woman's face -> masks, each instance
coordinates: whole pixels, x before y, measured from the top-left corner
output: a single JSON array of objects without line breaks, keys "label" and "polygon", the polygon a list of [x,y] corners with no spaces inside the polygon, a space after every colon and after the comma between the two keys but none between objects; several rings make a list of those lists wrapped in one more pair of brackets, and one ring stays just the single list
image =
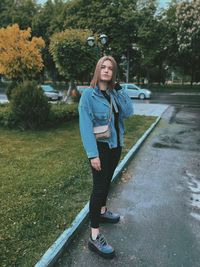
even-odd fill
[{"label": "woman's face", "polygon": [[110,60],[106,60],[102,63],[100,73],[100,80],[104,82],[108,82],[111,81],[113,73],[113,68],[112,64]]}]

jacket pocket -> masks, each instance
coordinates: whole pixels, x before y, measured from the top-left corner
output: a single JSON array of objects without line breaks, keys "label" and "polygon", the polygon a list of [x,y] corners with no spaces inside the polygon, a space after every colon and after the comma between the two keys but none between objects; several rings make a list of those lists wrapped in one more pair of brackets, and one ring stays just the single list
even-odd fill
[{"label": "jacket pocket", "polygon": [[94,115],[94,120],[97,122],[102,124],[103,123],[108,123],[108,114],[105,112],[96,112],[92,115]]}]

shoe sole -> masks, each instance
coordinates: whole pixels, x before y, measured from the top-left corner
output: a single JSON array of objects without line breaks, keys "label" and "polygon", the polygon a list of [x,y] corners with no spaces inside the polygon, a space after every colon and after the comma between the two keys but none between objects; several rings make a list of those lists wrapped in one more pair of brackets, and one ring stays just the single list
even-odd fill
[{"label": "shoe sole", "polygon": [[114,251],[111,253],[107,254],[103,253],[96,248],[95,246],[88,242],[88,248],[92,251],[98,254],[102,257],[106,259],[113,259],[115,256],[115,251]]},{"label": "shoe sole", "polygon": [[115,220],[107,218],[100,218],[100,223],[110,223],[115,224],[119,222],[120,220],[120,218],[119,218]]}]

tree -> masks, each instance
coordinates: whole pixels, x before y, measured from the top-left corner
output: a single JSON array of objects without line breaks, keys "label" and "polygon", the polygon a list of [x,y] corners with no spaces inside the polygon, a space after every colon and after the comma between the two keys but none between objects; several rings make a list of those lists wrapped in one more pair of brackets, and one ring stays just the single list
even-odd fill
[{"label": "tree", "polygon": [[[183,61],[184,58],[184,63],[186,67],[185,71],[187,71],[191,76],[191,85],[195,80],[199,81],[200,77],[200,53],[199,49],[200,37],[200,19],[199,21],[200,13],[200,0],[195,0],[189,1],[185,0],[176,5],[176,17],[177,35],[177,39],[179,47],[179,52]],[[181,63],[183,64],[182,60]]]},{"label": "tree", "polygon": [[140,76],[147,77],[149,82],[157,81],[160,83],[164,81],[164,77],[163,68],[167,53],[167,45],[165,37],[166,33],[166,26],[157,10],[156,1],[153,0],[149,1],[144,0],[140,1],[140,5],[138,7],[138,52],[138,56],[136,59],[138,63],[138,67],[135,63],[135,68],[139,68],[137,74]]},{"label": "tree", "polygon": [[115,0],[111,1],[101,0],[92,1],[86,0],[74,0],[66,3],[65,16],[65,27],[77,28],[86,29],[84,28],[90,29],[94,34],[98,34],[105,33],[108,37],[108,41],[106,53],[114,56],[118,63],[120,63],[122,54],[126,55],[130,61],[134,58],[131,57],[134,56],[133,45],[137,40],[137,21],[138,17],[137,6],[137,0]]},{"label": "tree", "polygon": [[41,38],[33,37],[31,40],[31,27],[26,30],[21,30],[17,24],[3,28],[0,29],[0,73],[5,75],[12,79],[16,80],[21,81],[26,79],[36,77],[37,73],[41,71],[43,67],[43,63],[41,54],[41,50],[45,45],[44,40]]},{"label": "tree", "polygon": [[77,80],[75,81],[81,80],[88,76],[94,66],[94,62],[96,59],[96,55],[94,50],[89,47],[86,42],[89,35],[91,35],[91,31],[87,30],[73,29],[67,29],[64,31],[59,33],[55,33],[51,38],[50,47],[50,52],[55,62],[60,74],[64,76],[66,80]]},{"label": "tree", "polygon": [[38,6],[36,2],[36,0],[1,0],[0,3],[0,11],[1,9],[0,16],[0,27],[6,27],[9,25],[17,23],[20,27],[22,29],[24,29],[31,26],[32,20],[32,19],[37,12],[38,10]]},{"label": "tree", "polygon": [[64,31],[59,33],[55,33],[51,38],[50,47],[50,52],[57,67],[60,74],[64,76],[67,81],[71,81],[71,83],[75,81],[87,81],[94,67],[94,63],[96,60],[96,52],[88,46],[86,42],[87,38],[91,35],[91,31],[87,30],[71,29],[67,29]]},{"label": "tree", "polygon": [[48,74],[54,80],[56,80],[57,74],[58,74],[51,56],[49,52],[50,36],[56,32],[60,32],[64,30],[64,19],[65,21],[64,13],[65,5],[66,5],[62,0],[58,0],[52,1],[53,0],[48,0],[39,10],[39,12],[33,17],[32,24],[32,30],[34,35],[37,36],[41,36],[45,41],[46,46],[44,50],[43,51],[43,56],[45,68],[45,70]]}]

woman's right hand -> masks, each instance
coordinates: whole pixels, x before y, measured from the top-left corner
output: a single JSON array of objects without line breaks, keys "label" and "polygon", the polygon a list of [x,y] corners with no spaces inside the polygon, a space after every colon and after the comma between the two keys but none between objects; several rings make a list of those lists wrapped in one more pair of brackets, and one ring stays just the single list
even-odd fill
[{"label": "woman's right hand", "polygon": [[96,170],[99,171],[101,170],[101,163],[99,157],[95,157],[97,158],[94,158],[90,160],[91,162],[92,167]]}]

